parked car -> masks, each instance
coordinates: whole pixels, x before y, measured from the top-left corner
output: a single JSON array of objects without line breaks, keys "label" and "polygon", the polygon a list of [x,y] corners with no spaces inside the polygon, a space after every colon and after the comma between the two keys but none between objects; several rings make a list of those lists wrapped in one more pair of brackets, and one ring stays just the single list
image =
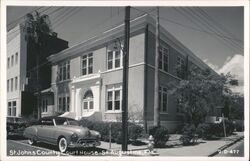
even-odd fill
[{"label": "parked car", "polygon": [[98,146],[102,143],[100,143],[101,136],[99,132],[93,130],[89,130],[88,128],[80,126],[79,125],[77,121],[73,119],[62,117],[58,117],[52,116],[54,117],[45,117],[39,120],[38,124],[36,125],[31,126],[25,129],[24,133],[24,137],[28,139],[28,144],[33,144],[37,142],[42,142],[50,144],[55,145],[57,146],[59,151],[61,152],[65,152],[68,148],[87,147],[93,147]]},{"label": "parked car", "polygon": [[28,125],[28,124],[26,120],[20,117],[8,116],[7,119],[7,127],[6,125],[7,131],[7,137],[14,136],[23,136],[23,133],[25,129]]}]

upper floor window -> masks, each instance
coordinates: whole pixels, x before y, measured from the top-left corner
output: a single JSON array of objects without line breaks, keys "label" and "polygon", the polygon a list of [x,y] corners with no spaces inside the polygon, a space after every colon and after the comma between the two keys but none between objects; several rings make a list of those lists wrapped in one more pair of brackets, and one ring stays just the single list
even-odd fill
[{"label": "upper floor window", "polygon": [[108,70],[122,67],[122,50],[115,50],[113,51],[111,50],[107,52],[107,66]]},{"label": "upper floor window", "polygon": [[10,80],[8,78],[7,83],[7,92],[9,92],[9,82]]},{"label": "upper floor window", "polygon": [[94,73],[93,72],[93,55],[91,52],[90,54],[82,56],[81,62],[82,60],[82,75],[86,75]]},{"label": "upper floor window", "polygon": [[13,78],[11,78],[11,91],[13,91]]},{"label": "upper floor window", "polygon": [[183,78],[184,78],[185,72],[184,74],[185,70],[184,72],[185,65],[184,67],[185,63],[184,65],[184,59],[178,56],[176,62],[176,73],[178,77]]},{"label": "upper floor window", "polygon": [[161,46],[159,48],[159,69],[161,69],[167,72],[169,71],[169,49],[165,47]]},{"label": "upper floor window", "polygon": [[113,85],[115,86],[108,87],[107,90],[107,111],[119,111],[121,110],[122,102],[122,98],[121,100],[122,94],[122,86],[120,85]]},{"label": "upper floor window", "polygon": [[11,66],[15,65],[14,64],[14,55],[12,55],[11,58]]},{"label": "upper floor window", "polygon": [[61,81],[65,80],[70,79],[70,63],[71,62],[67,61],[66,62],[59,64],[59,71],[58,75],[59,81]]},{"label": "upper floor window", "polygon": [[17,90],[18,86],[18,77],[15,77],[15,90]]},{"label": "upper floor window", "polygon": [[159,104],[160,112],[162,112],[167,113],[168,111],[168,99],[167,88],[163,87],[159,87]]},{"label": "upper floor window", "polygon": [[18,52],[16,52],[15,57],[15,64],[19,63],[18,62]]},{"label": "upper floor window", "polygon": [[7,64],[7,68],[11,67],[10,66],[10,57],[8,57]]}]

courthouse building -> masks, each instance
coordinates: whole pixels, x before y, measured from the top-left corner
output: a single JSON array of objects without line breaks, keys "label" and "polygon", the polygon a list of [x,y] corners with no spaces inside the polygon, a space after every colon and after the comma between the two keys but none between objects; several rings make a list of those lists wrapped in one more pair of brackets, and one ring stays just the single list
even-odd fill
[{"label": "courthouse building", "polygon": [[[122,104],[122,64],[123,60],[122,51],[124,35],[124,23],[111,29],[106,31],[100,35],[85,41],[51,56],[47,58],[52,64],[51,97],[54,101],[54,108],[56,113],[71,117],[84,118],[107,121],[117,121],[121,120]],[[136,121],[143,121],[145,126],[149,126],[153,125],[154,85],[155,59],[155,20],[148,15],[144,15],[133,20],[131,20],[130,29],[129,68],[128,97],[128,103],[129,119]],[[168,127],[172,131],[181,123],[180,121],[176,98],[167,92],[169,83],[172,82],[177,82],[183,78],[177,71],[177,66],[194,65],[202,69],[210,68],[165,29],[161,25],[160,29],[159,68],[159,94],[160,116],[161,124]],[[53,115],[52,113],[47,115]]]}]

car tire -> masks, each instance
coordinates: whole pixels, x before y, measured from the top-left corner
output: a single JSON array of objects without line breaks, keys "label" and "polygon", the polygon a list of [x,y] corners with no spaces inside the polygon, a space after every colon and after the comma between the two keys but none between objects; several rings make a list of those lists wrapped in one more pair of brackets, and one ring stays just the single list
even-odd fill
[{"label": "car tire", "polygon": [[61,137],[58,142],[58,148],[61,153],[67,152],[66,151],[68,147],[68,144],[66,138],[65,137]]},{"label": "car tire", "polygon": [[29,138],[28,141],[29,146],[30,145],[34,145],[36,142],[33,138]]}]

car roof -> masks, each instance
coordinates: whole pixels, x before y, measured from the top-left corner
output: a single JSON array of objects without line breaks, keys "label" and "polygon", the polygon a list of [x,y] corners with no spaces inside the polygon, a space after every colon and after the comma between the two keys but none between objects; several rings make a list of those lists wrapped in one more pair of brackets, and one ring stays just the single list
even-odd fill
[{"label": "car roof", "polygon": [[43,117],[39,120],[50,120],[54,119],[61,120],[59,119],[63,120],[67,119],[68,120],[73,120],[75,119],[65,117],[51,116],[46,116],[48,117]]}]

